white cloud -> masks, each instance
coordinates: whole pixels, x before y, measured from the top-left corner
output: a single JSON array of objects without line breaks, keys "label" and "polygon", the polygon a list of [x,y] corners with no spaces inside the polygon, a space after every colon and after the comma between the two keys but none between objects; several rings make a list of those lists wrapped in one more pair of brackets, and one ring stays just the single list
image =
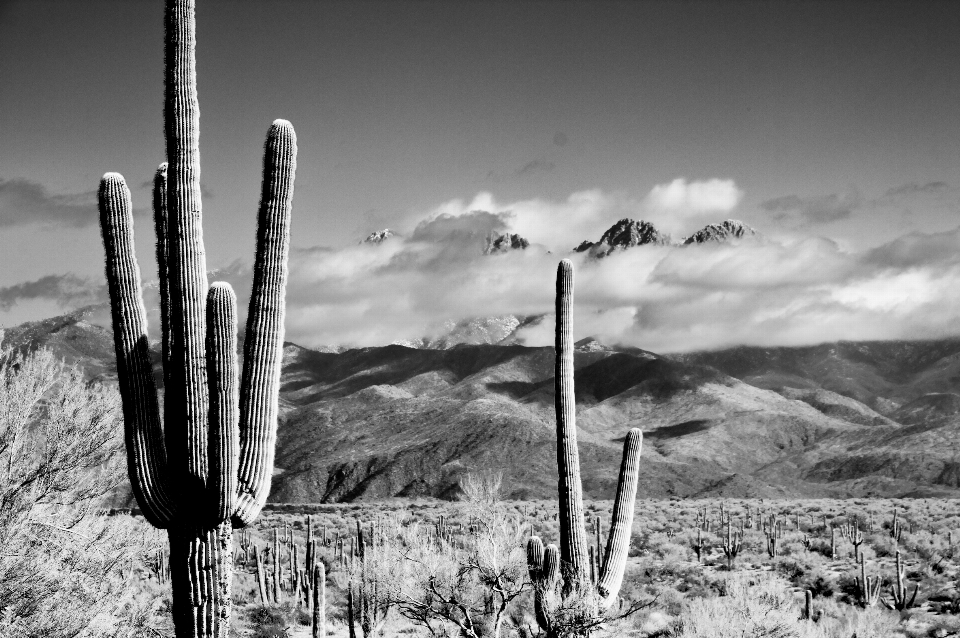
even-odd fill
[{"label": "white cloud", "polygon": [[[641,217],[649,202],[632,202],[627,198],[594,190],[578,192],[559,202],[537,199],[501,204],[486,192],[469,201],[453,200],[436,208],[411,232],[378,245],[364,244],[338,248],[302,248],[291,250],[286,322],[287,339],[305,345],[373,346],[433,334],[445,321],[506,314],[547,315],[553,312],[555,273],[559,259],[570,258],[576,267],[574,337],[598,336],[608,343],[623,343],[662,353],[738,345],[799,345],[839,340],[901,339],[957,335],[960,327],[960,229],[938,234],[913,233],[867,251],[855,252],[821,236],[779,241],[770,238],[733,245],[645,246],[614,252],[599,261],[569,251],[582,239],[596,239],[616,219],[626,216]],[[492,232],[516,231],[535,243],[529,249],[487,256],[481,254],[487,236]],[[250,265],[236,262],[210,276],[233,282],[245,311],[250,283]],[[552,321],[548,319],[521,332],[529,345],[549,345],[553,342]]]},{"label": "white cloud", "polygon": [[681,214],[727,213],[734,209],[739,203],[744,193],[738,188],[733,180],[716,178],[703,181],[688,181],[684,178],[676,178],[671,182],[654,186],[647,197],[647,202],[652,210],[675,212]]},{"label": "white cloud", "polygon": [[[739,344],[794,345],[840,340],[933,337],[958,333],[960,297],[951,293],[960,287],[960,231],[935,235],[915,234],[866,252],[852,252],[820,236],[785,243],[769,239],[732,245],[719,244],[678,247],[641,246],[596,260],[561,249],[549,255],[543,246],[492,256],[482,256],[483,235],[491,229],[527,230],[526,235],[535,242],[534,229],[549,229],[559,212],[595,220],[611,210],[614,198],[599,192],[579,193],[558,204],[529,199],[498,213],[472,212],[469,204],[447,205],[406,238],[391,239],[380,246],[357,246],[331,251],[299,251],[291,261],[287,338],[309,345],[330,344],[378,345],[428,334],[446,320],[506,314],[528,315],[553,313],[555,268],[562,257],[572,258],[576,270],[575,338],[590,336],[662,352],[717,348]],[[552,344],[552,321],[547,320],[522,331],[529,345]],[[606,227],[600,224],[589,236],[597,236]]]}]

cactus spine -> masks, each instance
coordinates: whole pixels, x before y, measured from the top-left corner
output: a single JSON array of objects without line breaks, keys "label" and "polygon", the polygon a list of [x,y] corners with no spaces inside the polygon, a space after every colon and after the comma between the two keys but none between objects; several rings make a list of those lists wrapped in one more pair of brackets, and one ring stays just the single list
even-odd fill
[{"label": "cactus spine", "polygon": [[582,597],[591,614],[610,608],[619,594],[629,549],[642,445],[642,433],[638,428],[631,429],[625,438],[612,520],[595,589],[590,581],[588,551],[576,433],[573,366],[572,316],[573,292],[573,270],[571,262],[562,259],[558,267],[556,285],[556,394],[559,515],[561,547],[550,545],[545,548],[539,538],[533,537],[528,544],[528,567],[537,592],[535,604],[538,623],[548,636],[554,636],[551,615],[557,601],[557,588],[562,582],[562,593],[564,597],[574,594]]},{"label": "cactus spine", "polygon": [[267,138],[258,222],[253,291],[248,314],[242,376],[238,384],[236,333],[236,298],[227,283],[208,287],[201,224],[199,148],[199,113],[196,88],[194,0],[167,0],[165,15],[165,123],[167,164],[161,165],[154,179],[154,205],[160,287],[163,375],[166,393],[162,420],[149,358],[146,319],[134,246],[132,210],[129,191],[121,175],[109,172],[102,178],[98,196],[128,454],[128,471],[135,496],[148,522],[169,532],[174,623],[177,637],[226,636],[229,629],[232,529],[246,526],[258,515],[269,491],[274,451],[291,204],[297,142],[291,124],[282,120],[274,121]]}]

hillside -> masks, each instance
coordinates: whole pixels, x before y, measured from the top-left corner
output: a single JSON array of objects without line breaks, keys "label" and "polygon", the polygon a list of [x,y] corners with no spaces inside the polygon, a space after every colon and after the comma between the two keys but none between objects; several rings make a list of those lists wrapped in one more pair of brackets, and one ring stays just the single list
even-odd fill
[{"label": "hillside", "polygon": [[[959,494],[960,470],[952,445],[960,428],[960,381],[956,372],[959,341],[830,344],[805,348],[739,348],[719,352],[664,356],[633,348],[611,348],[588,338],[578,343],[575,360],[579,436],[585,492],[594,499],[612,496],[623,436],[630,427],[641,427],[645,434],[640,491],[649,497],[718,495],[751,497]],[[284,354],[274,501],[338,501],[426,495],[454,497],[461,474],[478,469],[503,470],[507,493],[514,498],[547,498],[555,489],[554,349],[483,343],[446,345],[446,349],[418,349],[401,345],[323,352],[287,343]],[[90,376],[111,382],[115,374],[111,332],[91,322],[91,312],[79,312],[7,330],[3,344],[27,348],[43,345],[84,366]]]}]

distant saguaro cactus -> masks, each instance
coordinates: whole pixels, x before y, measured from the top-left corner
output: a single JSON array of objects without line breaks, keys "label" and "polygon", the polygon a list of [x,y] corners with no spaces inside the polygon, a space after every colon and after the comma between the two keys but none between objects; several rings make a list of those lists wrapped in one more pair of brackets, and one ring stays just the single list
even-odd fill
[{"label": "distant saguaro cactus", "polygon": [[107,173],[101,181],[98,199],[112,313],[120,390],[122,395],[130,481],[144,516],[155,526],[169,530],[174,621],[177,637],[226,636],[229,629],[232,543],[232,528],[246,526],[258,515],[269,493],[275,442],[291,205],[296,159],[296,136],[290,123],[279,119],[272,124],[266,142],[257,232],[253,289],[247,318],[242,377],[237,379],[236,297],[227,283],[208,285],[201,225],[198,109],[195,64],[195,0],[167,0],[165,15],[165,123],[167,164],[161,164],[154,182],[154,205],[160,289],[163,377],[166,390],[162,420],[149,356],[146,318],[135,251],[130,193],[121,174]]},{"label": "distant saguaro cactus", "polygon": [[557,579],[562,578],[562,597],[579,596],[591,615],[610,608],[616,600],[621,586],[628,554],[636,495],[643,433],[637,428],[631,429],[625,438],[611,525],[595,590],[591,584],[576,430],[572,328],[573,286],[573,268],[570,261],[562,260],[558,266],[556,286],[556,393],[558,484],[560,535],[559,558],[563,568],[554,567],[550,546],[544,552],[541,540],[532,540],[528,547],[528,566],[538,593],[536,614],[539,623],[548,636],[557,635],[555,623],[551,618],[551,602],[561,600],[556,594]]}]

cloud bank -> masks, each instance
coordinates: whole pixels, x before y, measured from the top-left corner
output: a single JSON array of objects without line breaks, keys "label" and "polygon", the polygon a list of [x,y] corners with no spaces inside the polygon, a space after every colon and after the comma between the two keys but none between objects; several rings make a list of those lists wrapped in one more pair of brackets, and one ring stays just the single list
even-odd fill
[{"label": "cloud bank", "polygon": [[[659,225],[671,220],[689,234],[693,220],[720,221],[734,212],[743,194],[731,180],[675,181],[655,187],[647,197],[637,200],[596,190],[578,192],[561,201],[537,199],[500,203],[488,192],[468,200],[451,200],[431,211],[411,231],[377,244],[291,248],[285,338],[303,345],[375,346],[442,333],[445,321],[504,315],[547,315],[541,323],[522,329],[518,336],[533,347],[552,343],[555,272],[560,258],[572,259],[576,271],[574,337],[596,336],[606,342],[632,345],[659,352],[678,352],[741,345],[799,345],[842,340],[939,338],[960,335],[960,229],[934,234],[912,233],[870,250],[852,252],[821,236],[781,242],[762,236],[737,242],[682,246],[641,246],[613,253],[600,260],[570,250],[584,239],[595,240],[620,217],[644,218]],[[0,290],[0,308],[32,295],[74,301],[97,297],[83,282],[69,277],[41,279]],[[210,280],[228,280],[237,289],[243,315],[250,289],[250,264],[238,261],[210,274]],[[482,251],[492,233],[518,233],[532,242],[530,248],[486,255]]]},{"label": "cloud bank", "polygon": [[[505,314],[532,315],[552,313],[554,280],[558,259],[571,258],[576,270],[576,337],[597,336],[609,343],[622,343],[668,353],[739,345],[797,345],[839,340],[933,338],[959,334],[960,298],[949,293],[960,285],[960,229],[940,234],[911,234],[865,252],[849,252],[830,239],[815,237],[782,242],[763,237],[731,244],[654,247],[644,246],[616,252],[599,261],[569,250],[583,239],[594,239],[623,215],[657,222],[668,219],[719,221],[733,211],[743,195],[732,181],[689,182],[679,179],[655,188],[640,202],[595,190],[575,193],[563,201],[531,200],[500,204],[486,192],[469,201],[453,200],[437,208],[405,238],[394,238],[378,246],[298,250],[292,254],[287,338],[309,345],[333,344],[378,345],[437,333],[444,321]],[[517,232],[534,243],[529,249],[483,256],[483,241],[493,232]],[[551,319],[520,331],[527,345],[549,345],[553,340]]]},{"label": "cloud bank", "polygon": [[52,301],[62,308],[75,307],[108,301],[106,284],[71,274],[62,275],[48,275],[32,281],[23,282],[10,286],[0,288],[0,309],[8,310],[20,302],[36,300]]}]

